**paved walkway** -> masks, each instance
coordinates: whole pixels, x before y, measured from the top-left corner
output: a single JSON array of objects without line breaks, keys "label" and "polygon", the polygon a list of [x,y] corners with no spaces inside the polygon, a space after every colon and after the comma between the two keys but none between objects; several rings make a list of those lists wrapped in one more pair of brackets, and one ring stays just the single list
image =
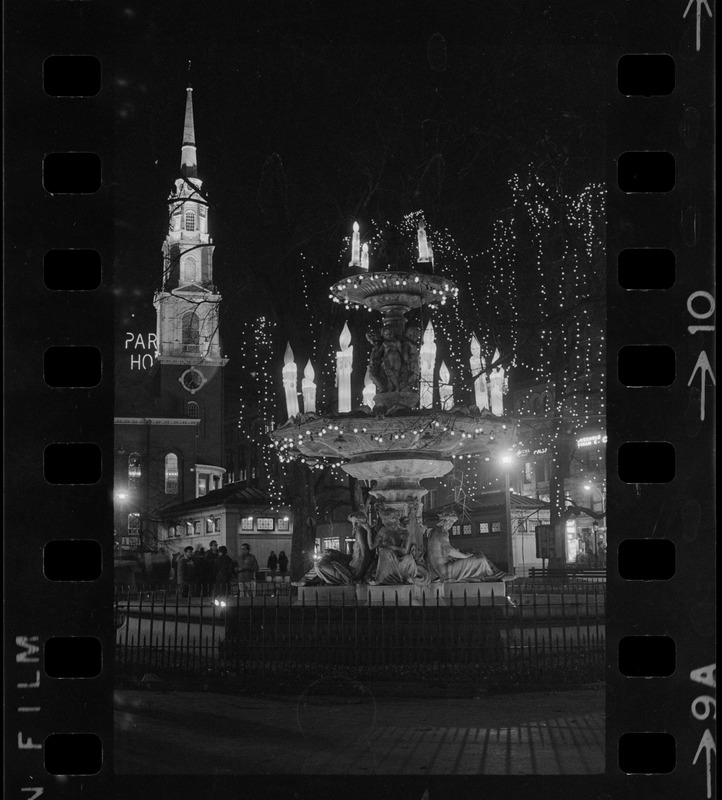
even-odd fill
[{"label": "paved walkway", "polygon": [[251,697],[194,692],[159,692],[136,690],[117,690],[116,695],[115,773],[152,774],[490,774],[513,775],[538,774],[596,774],[604,772],[604,690],[529,693],[469,699],[412,699],[360,697],[347,699],[324,697]]}]

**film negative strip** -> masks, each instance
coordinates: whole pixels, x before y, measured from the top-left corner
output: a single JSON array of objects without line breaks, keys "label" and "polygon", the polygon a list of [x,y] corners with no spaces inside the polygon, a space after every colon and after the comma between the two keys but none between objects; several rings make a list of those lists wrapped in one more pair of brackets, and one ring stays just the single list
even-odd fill
[{"label": "film negative strip", "polygon": [[[6,344],[6,792],[8,797],[329,797],[392,793],[400,797],[712,797],[716,789],[715,516],[714,48],[715,0],[569,2],[298,4],[101,3],[97,0],[7,3],[5,328]],[[384,319],[376,330],[364,305]]]}]

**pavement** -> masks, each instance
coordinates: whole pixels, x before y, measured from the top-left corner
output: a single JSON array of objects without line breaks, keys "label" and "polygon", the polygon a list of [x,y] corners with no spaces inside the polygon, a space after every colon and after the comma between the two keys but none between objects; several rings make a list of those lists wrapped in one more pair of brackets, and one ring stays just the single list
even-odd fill
[{"label": "pavement", "polygon": [[604,689],[503,694],[464,699],[429,697],[402,698],[377,696],[367,685],[353,697],[331,697],[306,692],[293,696],[249,696],[201,692],[118,689],[115,693],[115,774],[314,775],[387,775],[392,774],[587,775],[604,773]]}]

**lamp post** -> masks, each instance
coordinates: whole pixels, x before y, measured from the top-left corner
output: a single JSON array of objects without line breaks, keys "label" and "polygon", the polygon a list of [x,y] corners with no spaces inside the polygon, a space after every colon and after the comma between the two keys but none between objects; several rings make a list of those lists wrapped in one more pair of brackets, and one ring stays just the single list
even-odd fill
[{"label": "lamp post", "polygon": [[507,562],[508,564],[507,571],[509,575],[515,575],[512,528],[511,505],[510,471],[514,463],[514,457],[510,454],[503,454],[500,459],[504,473],[505,483],[505,489],[504,493],[505,503],[505,520],[506,530]]}]

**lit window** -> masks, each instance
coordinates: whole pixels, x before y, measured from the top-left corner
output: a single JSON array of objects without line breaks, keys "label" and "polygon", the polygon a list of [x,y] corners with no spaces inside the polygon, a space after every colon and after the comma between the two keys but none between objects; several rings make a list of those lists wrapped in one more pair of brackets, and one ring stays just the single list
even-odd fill
[{"label": "lit window", "polygon": [[221,530],[221,519],[219,518],[214,518],[213,521],[213,531],[216,532],[220,532]]},{"label": "lit window", "polygon": [[198,491],[197,496],[200,497],[205,495],[208,491],[208,484],[209,478],[208,474],[203,473],[198,475]]},{"label": "lit window", "polygon": [[130,536],[138,536],[140,529],[140,513],[130,513],[128,516],[128,532]]},{"label": "lit window", "polygon": [[134,452],[129,455],[128,462],[128,476],[129,488],[136,490],[140,487],[140,483],[142,472],[142,461],[141,456],[138,452]]},{"label": "lit window", "polygon": [[175,453],[168,453],[165,457],[165,494],[177,494],[179,481],[178,458]]},{"label": "lit window", "polygon": [[200,416],[198,403],[194,401],[190,401],[187,403],[186,414],[188,418],[196,419]]},{"label": "lit window", "polygon": [[201,530],[201,521],[199,520],[194,520],[193,523],[193,533],[196,535],[200,535],[202,531]]},{"label": "lit window", "polygon": [[494,532],[501,532],[501,523],[499,522],[492,522],[491,525],[491,531]]},{"label": "lit window", "polygon": [[200,335],[199,330],[199,317],[192,311],[185,314],[181,319],[182,329],[181,333],[182,339],[182,349],[186,352],[198,352],[199,348]]},{"label": "lit window", "polygon": [[195,231],[195,213],[192,211],[187,211],[185,215],[185,229],[188,231]]}]

